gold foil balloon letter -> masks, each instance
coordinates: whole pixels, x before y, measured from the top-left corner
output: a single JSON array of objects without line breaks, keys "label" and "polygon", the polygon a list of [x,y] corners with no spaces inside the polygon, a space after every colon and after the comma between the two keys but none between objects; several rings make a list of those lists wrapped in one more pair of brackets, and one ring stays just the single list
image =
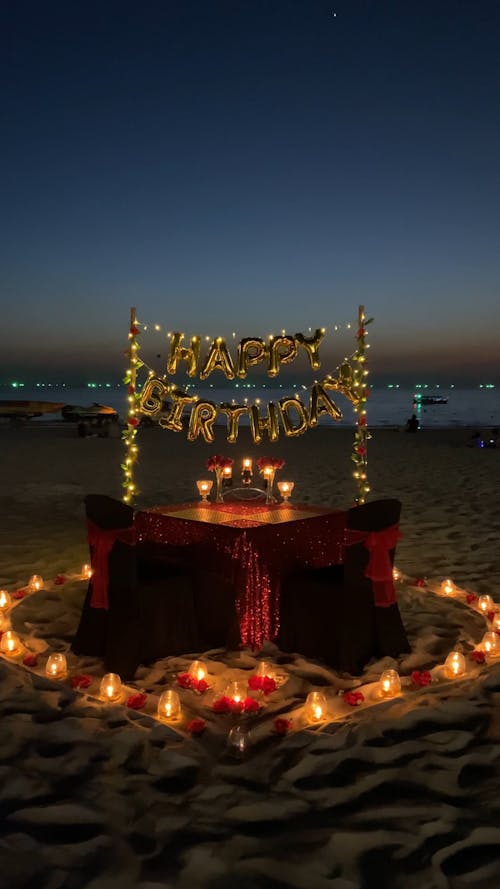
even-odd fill
[{"label": "gold foil balloon letter", "polygon": [[221,337],[217,337],[212,343],[204,364],[199,375],[200,380],[204,380],[216,369],[220,370],[225,374],[226,378],[230,380],[234,379],[235,374],[232,360],[227,348],[225,340]]},{"label": "gold foil balloon letter", "polygon": [[262,443],[263,433],[267,432],[270,441],[273,442],[277,440],[279,436],[278,419],[278,412],[276,406],[273,402],[269,402],[267,406],[267,412],[266,416],[260,416],[259,407],[255,404],[250,407],[250,425],[253,438],[256,444]]},{"label": "gold foil balloon letter", "polygon": [[[308,412],[306,408],[298,397],[286,397],[279,400],[279,406],[282,422],[286,436],[293,437],[300,435],[308,429],[309,421]],[[290,415],[290,414],[295,412],[297,419],[295,426]]]},{"label": "gold foil balloon letter", "polygon": [[230,444],[237,441],[239,429],[239,418],[244,414],[248,414],[249,408],[245,405],[240,405],[229,403],[221,403],[219,406],[220,411],[227,414],[227,440]]},{"label": "gold foil balloon letter", "polygon": [[200,346],[200,340],[198,336],[191,337],[191,344],[189,348],[184,347],[181,345],[184,338],[184,333],[173,333],[171,340],[170,349],[167,364],[167,373],[172,375],[176,373],[178,361],[188,361],[187,375],[191,377],[196,376],[198,366]]},{"label": "gold foil balloon letter", "polygon": [[273,377],[278,376],[280,364],[288,364],[294,360],[298,352],[296,341],[293,337],[283,335],[271,338],[269,345],[269,361],[268,376]]},{"label": "gold foil balloon letter", "polygon": [[217,414],[217,407],[215,403],[211,401],[198,401],[192,408],[187,438],[191,441],[195,440],[201,433],[206,442],[211,443],[214,439],[213,427]]},{"label": "gold foil balloon letter", "polygon": [[238,366],[237,373],[240,378],[246,378],[248,367],[260,363],[265,357],[267,353],[267,347],[263,340],[259,338],[243,338],[238,345]]},{"label": "gold foil balloon letter", "polygon": [[319,346],[325,334],[324,329],[316,329],[314,335],[311,337],[305,337],[303,334],[299,333],[295,335],[295,339],[298,344],[304,348],[308,356],[311,368],[315,370],[319,369],[320,365],[319,352]]},{"label": "gold foil balloon letter", "polygon": [[162,380],[155,377],[149,377],[146,382],[142,390],[139,401],[139,408],[142,413],[149,416],[155,416],[161,411],[164,401],[170,390],[170,386],[165,384]]}]

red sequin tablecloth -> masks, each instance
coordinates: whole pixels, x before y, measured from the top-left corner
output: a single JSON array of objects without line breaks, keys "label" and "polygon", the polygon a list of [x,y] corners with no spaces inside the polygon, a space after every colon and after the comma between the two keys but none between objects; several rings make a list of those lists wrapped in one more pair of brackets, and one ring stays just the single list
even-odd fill
[{"label": "red sequin tablecloth", "polygon": [[258,649],[265,639],[274,639],[278,632],[280,579],[286,572],[301,567],[324,567],[342,562],[347,512],[309,505],[284,503],[270,504],[198,502],[171,506],[160,506],[137,512],[135,518],[137,542],[150,542],[164,546],[187,547],[201,559],[210,559],[223,572],[228,571],[233,578],[242,643]]}]

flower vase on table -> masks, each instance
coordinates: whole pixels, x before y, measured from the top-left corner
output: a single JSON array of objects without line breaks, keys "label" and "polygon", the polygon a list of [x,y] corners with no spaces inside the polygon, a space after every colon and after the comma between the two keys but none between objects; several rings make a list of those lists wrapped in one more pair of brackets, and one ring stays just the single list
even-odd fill
[{"label": "flower vase on table", "polygon": [[223,493],[224,470],[228,467],[231,467],[234,459],[220,455],[214,455],[207,460],[207,467],[209,471],[215,472],[216,480],[216,487],[215,502],[223,502],[224,498]]}]

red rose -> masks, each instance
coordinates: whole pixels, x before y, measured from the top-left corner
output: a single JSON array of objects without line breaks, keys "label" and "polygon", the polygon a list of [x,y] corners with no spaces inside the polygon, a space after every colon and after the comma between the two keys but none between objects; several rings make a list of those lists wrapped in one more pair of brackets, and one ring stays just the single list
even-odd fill
[{"label": "red rose", "polygon": [[54,584],[57,585],[61,585],[65,583],[66,583],[67,579],[64,575],[57,575],[55,579],[54,580]]},{"label": "red rose", "polygon": [[411,677],[414,684],[420,687],[425,687],[431,683],[432,679],[431,673],[428,671],[420,671],[416,670],[412,672]]},{"label": "red rose", "polygon": [[287,719],[285,718],[279,717],[274,720],[274,730],[276,734],[281,735],[286,735],[292,727],[292,720]]},{"label": "red rose", "polygon": [[178,674],[176,678],[176,682],[180,687],[185,688],[191,688],[192,684],[192,680],[190,674],[186,672],[181,674]]},{"label": "red rose", "polygon": [[262,679],[262,690],[266,696],[275,691],[277,687],[277,683],[273,678],[265,675]]},{"label": "red rose", "polygon": [[188,732],[192,734],[201,734],[206,727],[206,723],[204,719],[199,718],[193,719],[188,723],[186,727]]},{"label": "red rose", "polygon": [[250,697],[246,697],[242,703],[242,707],[241,708],[244,712],[249,713],[257,713],[260,709],[260,705],[258,701]]},{"label": "red rose", "polygon": [[196,691],[200,693],[204,693],[209,687],[208,682],[204,679],[197,680],[192,678],[191,683],[191,687]]},{"label": "red rose", "polygon": [[358,420],[358,425],[361,426],[366,426],[367,420],[365,415],[361,415]]},{"label": "red rose", "polygon": [[126,702],[127,707],[136,710],[142,709],[147,701],[147,695],[143,693],[136,693],[128,698]]},{"label": "red rose", "polygon": [[135,393],[135,386],[132,384],[131,383],[128,387],[128,394],[132,395],[133,394]]},{"label": "red rose", "polygon": [[17,600],[22,600],[27,594],[27,590],[22,588],[20,588],[12,593],[12,597]]},{"label": "red rose", "polygon": [[423,578],[418,578],[414,580],[414,585],[418,587],[425,587],[426,583],[425,579]]},{"label": "red rose", "polygon": [[343,694],[343,701],[351,706],[356,706],[360,704],[365,700],[364,696],[362,692],[356,691],[348,691]]},{"label": "red rose", "polygon": [[492,610],[492,611],[487,612],[487,617],[490,622],[493,621],[496,614],[496,611]]},{"label": "red rose", "polygon": [[363,446],[358,446],[356,449],[356,453],[361,456],[364,456],[366,453],[366,448]]},{"label": "red rose", "polygon": [[134,325],[132,325],[130,329],[130,334],[133,336],[135,336],[139,334],[139,332],[140,332],[138,327]]},{"label": "red rose", "polygon": [[478,664],[484,664],[486,660],[486,655],[484,651],[476,650],[470,651],[469,658]]},{"label": "red rose", "polygon": [[248,685],[250,689],[255,690],[262,690],[262,677],[257,675],[251,675],[248,681]]},{"label": "red rose", "polygon": [[214,701],[212,705],[212,710],[217,713],[225,713],[231,711],[231,701],[227,696],[222,696]]},{"label": "red rose", "polygon": [[[23,659],[23,664],[30,667],[34,667],[37,666],[37,658],[35,654],[27,654]],[[2,634],[0,631],[0,639]]]},{"label": "red rose", "polygon": [[87,688],[91,685],[92,681],[92,677],[87,674],[76,674],[71,678],[70,683],[71,687],[75,689],[80,689]]},{"label": "red rose", "polygon": [[127,422],[129,426],[136,427],[139,425],[139,420],[135,417],[129,417]]},{"label": "red rose", "polygon": [[478,599],[478,596],[472,593],[466,595],[466,600],[467,604],[471,605],[476,603]]}]

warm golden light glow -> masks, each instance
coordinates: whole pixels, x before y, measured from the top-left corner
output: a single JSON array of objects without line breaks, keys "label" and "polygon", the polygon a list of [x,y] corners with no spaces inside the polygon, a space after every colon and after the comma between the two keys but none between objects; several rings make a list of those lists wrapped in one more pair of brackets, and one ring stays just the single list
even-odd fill
[{"label": "warm golden light glow", "polygon": [[482,639],[481,644],[481,649],[485,652],[492,657],[496,657],[500,656],[500,639],[495,632],[490,631],[485,633]]},{"label": "warm golden light glow", "polygon": [[172,720],[180,719],[181,714],[181,708],[179,696],[176,691],[169,689],[162,693],[158,701],[157,714],[159,719]]},{"label": "warm golden light glow", "polygon": [[5,590],[0,590],[0,612],[4,613],[10,608],[11,604],[11,597],[9,593]]},{"label": "warm golden light glow", "polygon": [[293,491],[294,486],[295,482],[285,481],[279,481],[277,486],[280,493],[284,501],[288,501]]},{"label": "warm golden light glow", "polygon": [[394,581],[399,581],[401,578],[401,572],[395,567],[393,567],[392,575]]},{"label": "warm golden light glow", "polygon": [[381,697],[389,698],[399,694],[401,691],[401,683],[399,675],[397,671],[393,669],[388,669],[381,674],[379,682],[379,692]]},{"label": "warm golden light glow", "polygon": [[492,597],[489,595],[481,595],[478,600],[477,605],[478,609],[483,613],[487,614],[486,613],[494,609],[494,603]]},{"label": "warm golden light glow", "polygon": [[8,630],[3,633],[0,643],[0,650],[5,654],[11,656],[15,656],[20,653],[22,646],[18,635],[13,630]]},{"label": "warm golden light glow", "polygon": [[201,497],[202,501],[207,501],[208,497],[213,485],[213,480],[197,480],[196,484],[199,493]]},{"label": "warm golden light glow", "polygon": [[41,576],[37,575],[33,575],[30,579],[28,585],[28,589],[33,592],[34,591],[40,591],[43,587],[43,580]]},{"label": "warm golden light glow", "polygon": [[315,691],[308,693],[304,708],[304,715],[309,722],[318,722],[324,720],[327,715],[327,706],[326,699],[323,693]]},{"label": "warm golden light glow", "polygon": [[81,574],[81,575],[83,579],[90,580],[92,576],[92,570],[90,565],[86,563],[82,565]]},{"label": "warm golden light glow", "polygon": [[46,675],[55,678],[64,678],[67,674],[67,664],[65,655],[61,653],[54,653],[49,656],[46,663]]},{"label": "warm golden light glow", "polygon": [[103,676],[100,685],[100,696],[104,701],[111,702],[118,702],[122,696],[122,685],[120,675],[113,673],[108,673]]},{"label": "warm golden light glow", "polygon": [[246,684],[242,682],[236,681],[232,681],[227,685],[225,690],[224,695],[236,704],[240,704],[244,701],[247,696]]},{"label": "warm golden light glow", "polygon": [[464,656],[460,651],[452,651],[447,657],[444,666],[445,675],[449,678],[457,678],[463,676],[466,671],[466,664]]},{"label": "warm golden light glow", "polygon": [[191,663],[188,671],[188,675],[197,681],[204,680],[206,681],[208,676],[208,672],[205,664],[202,661],[196,660]]},{"label": "warm golden light glow", "polygon": [[453,581],[449,577],[441,583],[440,589],[442,594],[446,596],[454,596],[456,592],[456,587]]}]

